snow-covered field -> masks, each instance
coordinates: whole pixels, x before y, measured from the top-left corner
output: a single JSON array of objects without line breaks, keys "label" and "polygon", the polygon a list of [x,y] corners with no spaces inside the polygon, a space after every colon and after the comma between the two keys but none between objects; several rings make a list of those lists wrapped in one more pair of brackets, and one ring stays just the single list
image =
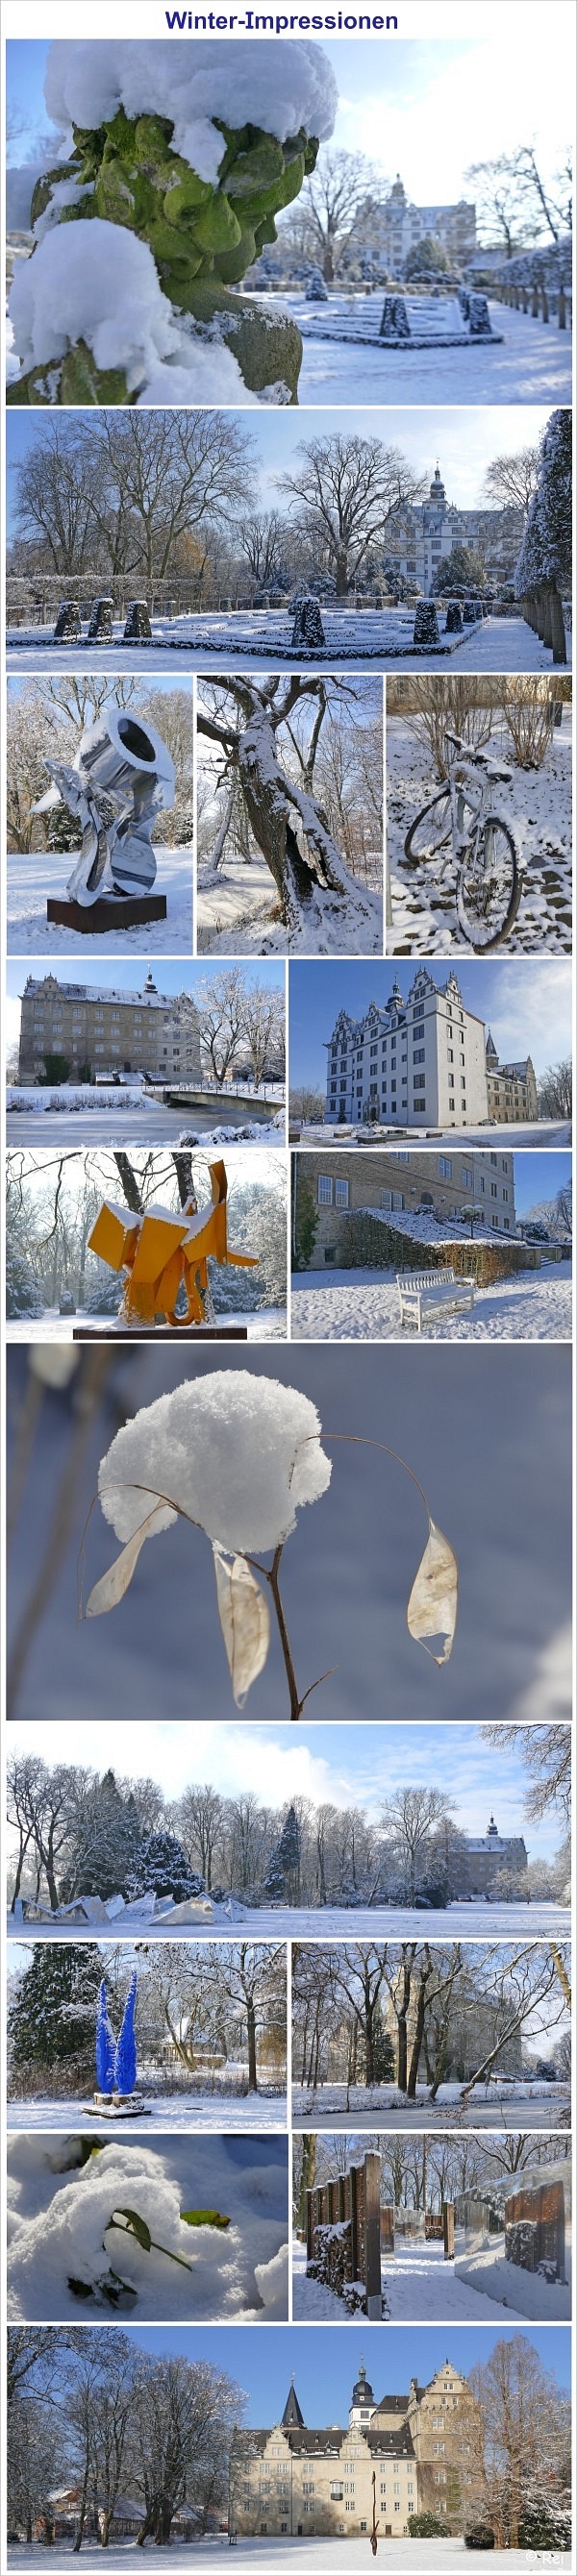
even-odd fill
[{"label": "snow-covered field", "polygon": [[[225,859],[217,874],[198,868],[197,891],[197,936],[199,953],[221,953],[238,956],[295,954],[295,937],[279,921],[274,884],[266,862],[255,853],[246,861],[233,854]],[[367,918],[367,892],[362,889],[363,903],[357,914],[353,903],[344,911],[342,901],[322,892],[322,929],[312,933],[303,910],[301,953],[363,955],[382,952],[382,899],[369,897],[375,925]]]},{"label": "snow-covered field", "polygon": [[[424,1328],[424,1337],[438,1341],[571,1339],[571,1265],[544,1264],[539,1271],[530,1270],[476,1290],[474,1308],[461,1313],[447,1308],[431,1314]],[[412,1327],[401,1325],[395,1272],[372,1269],[337,1270],[294,1273],[291,1285],[291,1338],[305,1340],[403,1340],[406,1344],[413,1336]]]},{"label": "snow-covered field", "polygon": [[[12,1342],[26,1342],[69,1341],[73,1336],[74,1326],[81,1323],[104,1332],[108,1330],[115,1319],[110,1316],[92,1315],[81,1309],[75,1316],[62,1317],[55,1309],[47,1309],[41,1316],[30,1318],[22,1315],[14,1319],[7,1318],[6,1331],[7,1339]],[[234,1311],[229,1316],[222,1314],[215,1319],[224,1328],[227,1322],[246,1328],[249,1341],[287,1340],[287,1315],[285,1309],[263,1308],[254,1312]]]},{"label": "snow-covered field", "polygon": [[[453,2261],[445,2261],[442,2243],[400,2238],[392,2256],[387,2250],[382,2259],[383,2312],[385,2320],[397,2323],[497,2324],[506,2317],[507,2323],[526,2323],[528,2318],[552,2322],[571,2315],[570,2291],[567,2285],[550,2284],[536,2275],[525,2277],[530,2282],[531,2306],[517,2307],[518,2273],[515,2266],[503,2260],[498,2269],[502,2296],[495,2298],[460,2279]],[[327,2286],[306,2277],[306,2247],[294,2240],[292,2251],[292,2312],[294,2321],[351,2323],[343,2304]],[[492,2273],[498,2268],[491,2254]]]},{"label": "snow-covered field", "polygon": [[188,2133],[218,2128],[219,2134],[253,2129],[259,2131],[286,2130],[286,2097],[266,2090],[253,2094],[225,2093],[221,2087],[213,2091],[187,2093],[185,2088],[149,2097],[143,2082],[143,2097],[149,2113],[127,2121],[99,2123],[97,2111],[87,2112],[90,2095],[75,2101],[68,2096],[61,2100],[45,2097],[7,2102],[7,2127],[21,2131],[72,2131],[78,2126],[88,2135],[88,2120],[94,2117],[94,2134],[128,2140],[142,2133],[150,2143],[156,2134],[172,2128]]},{"label": "snow-covered field", "polygon": [[487,1124],[476,1127],[451,1128],[447,1130],[423,1130],[417,1127],[405,1130],[399,1125],[360,1127],[345,1124],[337,1126],[322,1122],[301,1122],[298,1141],[311,1145],[349,1147],[353,1144],[370,1148],[383,1142],[404,1142],[406,1134],[421,1147],[453,1147],[462,1139],[464,1143],[481,1147],[493,1144],[550,1149],[561,1146],[570,1148],[572,1143],[572,1121],[543,1119],[539,1121],[493,1125]]},{"label": "snow-covered field", "polygon": [[463,2108],[463,2088],[457,2081],[440,2084],[435,2100],[431,2101],[427,2085],[419,2084],[413,2101],[401,2096],[389,2083],[363,2088],[332,2083],[320,2084],[315,2088],[294,2085],[292,2091],[292,2118],[295,2129],[308,2128],[312,2122],[320,2128],[330,2127],[336,2121],[355,2130],[375,2129],[383,2113],[381,2124],[387,2130],[444,2127],[532,2132],[536,2129],[550,2131],[568,2124],[571,2100],[564,2085],[535,2080],[496,2078],[475,2087]]},{"label": "snow-covered field", "polygon": [[82,954],[88,962],[97,954],[109,956],[136,953],[147,959],[150,953],[193,956],[193,862],[191,848],[165,850],[158,846],[155,851],[157,870],[154,892],[167,898],[167,919],[128,929],[76,932],[48,921],[46,911],[47,897],[65,899],[72,861],[69,853],[7,853],[7,952],[19,955],[40,955],[48,960],[52,954]]},{"label": "snow-covered field", "polygon": [[[456,637],[440,634],[438,647],[413,651],[414,609],[322,609],[326,650],[307,654],[298,643],[299,668],[309,659],[316,669],[328,665],[332,671],[340,667],[386,669],[391,662],[401,669],[427,669],[456,656],[457,668],[498,673],[552,670],[552,655],[520,616],[489,617]],[[125,646],[122,620],[116,623],[111,645],[88,643],[88,631],[76,645],[66,647],[66,669],[149,672],[151,651],[161,654],[162,668],[215,671],[242,670],[249,659],[259,670],[294,664],[292,611],[255,610],[209,611],[172,620],[152,616],[152,647]],[[61,668],[62,647],[54,647],[53,626],[15,627],[7,630],[7,658],[10,669]],[[567,638],[567,657],[570,662],[571,634]]]},{"label": "snow-covered field", "polygon": [[[492,1939],[531,1934],[538,1940],[555,1931],[567,1934],[570,1918],[567,1909],[550,1899],[528,1905],[518,1901],[490,1904],[479,1899],[458,1899],[445,1909],[358,1905],[353,1909],[331,1904],[320,1908],[263,1907],[250,1910],[234,1897],[214,1907],[212,1915],[172,1926],[179,1940],[230,1937],[238,1926],[239,1933],[266,1939],[324,1940],[334,1936],[359,1939],[422,1937],[423,1933],[440,1936]],[[6,1920],[9,1938],[94,1940],[95,1924],[72,1925],[67,1914],[53,1915],[41,1923],[10,1912]],[[110,1928],[115,1937],[137,1933],[160,1939],[171,1936],[170,1917],[147,1915],[140,1899],[138,1908],[128,1906],[110,1918]]]},{"label": "snow-covered field", "polygon": [[[429,349],[363,345],[324,338],[324,329],[337,330],[341,312],[345,327],[369,320],[378,330],[383,304],[383,289],[369,296],[332,294],[329,303],[317,309],[296,291],[283,292],[280,300],[293,314],[305,336],[299,387],[300,404],[343,404],[472,405],[549,401],[571,403],[571,340],[568,332],[489,299],[489,312],[493,332],[502,335],[502,345],[491,341]],[[433,319],[440,310],[446,316],[446,298],[441,307],[428,305]],[[418,299],[407,296],[408,309],[413,311]],[[458,328],[464,326],[457,306]],[[277,298],[270,299],[273,312]]]},{"label": "snow-covered field", "polygon": [[[513,767],[513,748],[505,726],[496,721],[485,751],[512,770],[511,784],[495,787],[493,804],[513,832],[523,881],[518,916],[504,944],[507,953],[570,951],[572,934],[571,819],[571,710],[564,708],[561,728],[555,729],[541,770],[528,771]],[[455,865],[452,848],[417,864],[404,858],[404,841],[413,818],[440,788],[427,743],[418,739],[408,718],[389,716],[387,736],[387,823],[393,921],[389,936],[389,952],[396,955],[469,954],[469,945],[459,927],[455,906]]]},{"label": "snow-covered field", "polygon": [[[45,2136],[20,2134],[8,2143],[8,2215],[7,2312],[12,2320],[63,2321],[117,2312],[101,2285],[117,2274],[128,2291],[118,2304],[140,2321],[225,2319],[251,2323],[287,2318],[287,2170],[284,2143],[212,2136],[127,2144],[125,2131],[80,2165],[81,2142],[69,2133],[65,2146]],[[129,2209],[156,2240],[147,2251],[136,2235],[111,2221]],[[184,2212],[218,2212],[229,2225],[187,2224]],[[85,2286],[80,2296],[70,2286],[73,2279]]]},{"label": "snow-covered field", "polygon": [[[296,2566],[298,2576],[317,2576],[333,2576],[336,2566],[340,2576],[363,2576],[367,2568],[367,2538],[335,2540],[331,2539],[237,2540],[235,2565],[260,2570],[262,2576],[273,2576],[283,2559]],[[389,2572],[396,2566],[396,2576],[419,2576],[419,2571],[432,2571],[432,2576],[452,2576],[453,2567],[470,2568],[472,2561],[462,2538],[439,2540],[402,2541],[396,2554],[394,2542],[383,2542],[381,2555]],[[190,2576],[193,2570],[222,2564],[222,2553],[230,2549],[226,2532],[189,2546],[171,2545],[169,2561],[172,2576]],[[566,2555],[555,2551],[509,2550],[505,2553],[496,2550],[491,2553],[491,2576],[531,2576],[531,2571],[546,2565],[566,2571],[569,2563]],[[8,2571],[24,2569],[32,2576],[46,2576],[46,2549],[26,2543],[7,2549]],[[110,2567],[122,2567],[132,2554],[137,2568],[144,2554],[135,2541],[114,2542],[107,2555]],[[51,2576],[61,2576],[61,2570],[71,2568],[72,2543],[58,2542],[50,2555]],[[83,2544],[79,2563],[92,2576],[102,2576],[102,2550],[98,2547]],[[151,2541],[144,2546],[154,2550],[156,2564],[164,2565],[164,2556]]]}]

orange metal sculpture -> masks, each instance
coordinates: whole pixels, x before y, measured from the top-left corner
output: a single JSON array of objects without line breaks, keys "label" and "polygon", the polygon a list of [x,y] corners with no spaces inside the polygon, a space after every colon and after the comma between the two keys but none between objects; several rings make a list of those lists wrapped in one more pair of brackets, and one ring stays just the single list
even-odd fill
[{"label": "orange metal sculpture", "polygon": [[[153,1204],[144,1213],[135,1215],[111,1201],[104,1202],[89,1238],[89,1248],[115,1270],[127,1272],[118,1320],[127,1325],[155,1324],[162,1314],[173,1327],[204,1322],[208,1280],[208,1260],[210,1256],[223,1266],[257,1267],[258,1259],[230,1249],[227,1236],[227,1176],[224,1161],[209,1165],[212,1205],[199,1212],[194,1194],[190,1197],[179,1215]],[[185,1296],[180,1313],[175,1311],[181,1287]]]}]

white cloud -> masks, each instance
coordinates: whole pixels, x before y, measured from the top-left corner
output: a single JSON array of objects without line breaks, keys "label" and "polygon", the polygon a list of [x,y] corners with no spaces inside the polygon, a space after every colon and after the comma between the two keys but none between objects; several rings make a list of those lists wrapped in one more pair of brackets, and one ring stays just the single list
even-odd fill
[{"label": "white cloud", "polygon": [[512,1707],[511,1718],[520,1723],[527,1723],[536,1720],[549,1724],[572,1720],[572,1634],[570,1624],[565,1624],[553,1635],[536,1664],[533,1679]]}]

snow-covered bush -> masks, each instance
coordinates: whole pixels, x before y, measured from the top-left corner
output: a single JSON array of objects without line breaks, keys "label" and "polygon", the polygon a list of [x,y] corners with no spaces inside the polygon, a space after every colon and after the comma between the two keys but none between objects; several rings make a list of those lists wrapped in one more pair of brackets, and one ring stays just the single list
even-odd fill
[{"label": "snow-covered bush", "polygon": [[[45,91],[48,113],[72,142],[69,160],[61,159],[35,183],[30,211],[37,243],[31,261],[21,266],[10,297],[14,339],[25,371],[12,386],[11,398],[36,402],[123,402],[130,391],[150,402],[187,400],[209,402],[243,400],[243,382],[256,391],[282,384],[284,398],[295,399],[302,343],[291,318],[240,306],[228,293],[275,235],[274,217],[297,196],[334,124],[337,95],[332,69],[316,44],[298,39],[272,48],[233,39],[220,44],[127,41],[55,41],[49,49]],[[234,354],[222,347],[222,333],[234,342]],[[199,346],[198,332],[208,333],[209,345]],[[209,337],[218,315],[216,340]]]},{"label": "snow-covered bush", "polygon": [[567,658],[563,609],[563,589],[571,586],[572,531],[572,419],[569,410],[559,409],[551,414],[541,443],[537,487],[530,505],[522,546],[515,569],[514,583],[516,600],[533,605],[542,640],[552,648],[554,663],[565,663]]}]

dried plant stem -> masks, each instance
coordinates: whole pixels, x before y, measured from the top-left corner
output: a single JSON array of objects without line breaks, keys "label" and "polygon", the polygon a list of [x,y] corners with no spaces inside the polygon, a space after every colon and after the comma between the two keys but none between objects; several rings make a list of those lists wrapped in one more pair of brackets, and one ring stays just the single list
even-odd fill
[{"label": "dried plant stem", "polygon": [[275,1552],[271,1568],[267,1569],[260,1561],[248,1556],[247,1561],[267,1582],[273,1599],[289,1692],[291,1722],[300,1719],[306,1700],[329,1674],[324,1674],[309,1686],[303,1695],[299,1695],[279,1583],[279,1571],[284,1543],[280,1543]]}]

